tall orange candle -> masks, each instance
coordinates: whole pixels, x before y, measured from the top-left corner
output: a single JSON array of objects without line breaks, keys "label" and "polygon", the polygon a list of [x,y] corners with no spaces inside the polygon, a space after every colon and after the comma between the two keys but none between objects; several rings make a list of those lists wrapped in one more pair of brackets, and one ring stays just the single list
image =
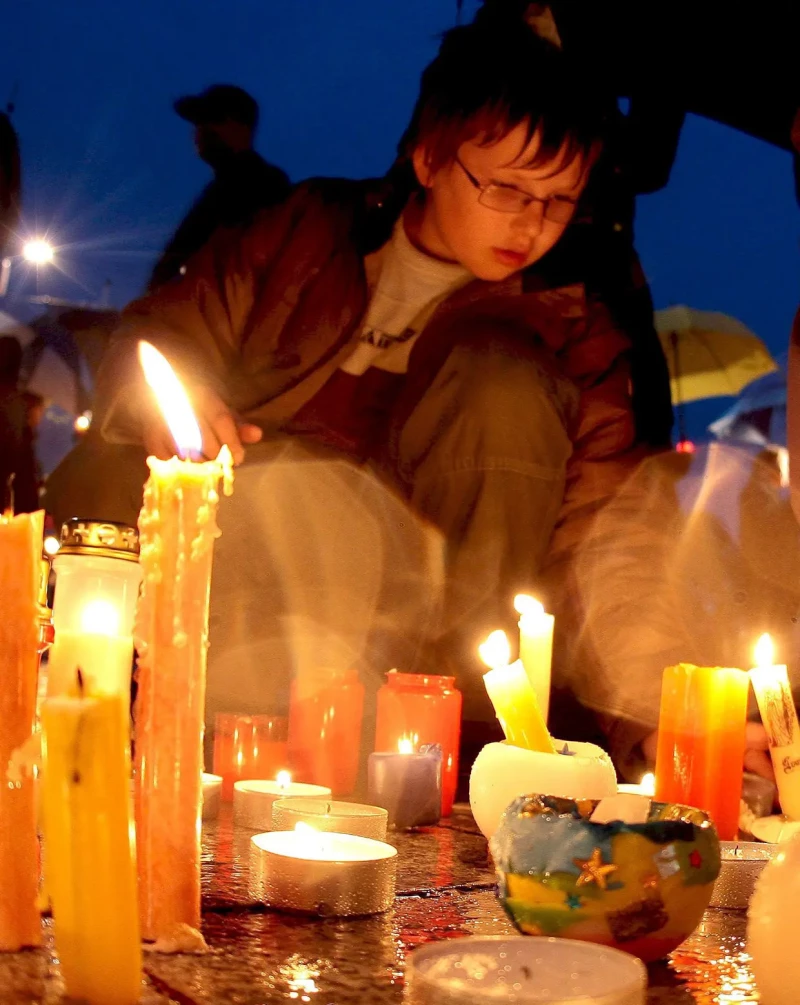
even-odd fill
[{"label": "tall orange candle", "polygon": [[[139,657],[139,686],[135,711],[135,756],[137,853],[142,934],[146,940],[167,936],[177,923],[200,928],[200,845],[202,749],[210,583],[213,545],[218,532],[215,519],[220,479],[230,493],[230,454],[225,446],[215,461],[199,463],[174,457],[166,461],[148,457],[150,471],[139,521],[140,551],[143,579],[135,631]],[[200,454],[201,437],[184,392],[165,360],[151,346],[139,347],[148,382],[154,387],[180,450],[185,454]],[[172,417],[161,396],[175,410],[183,397],[182,410]]]},{"label": "tall orange candle", "polygon": [[722,840],[733,840],[737,837],[745,740],[749,675],[740,669],[699,667],[689,664],[680,664],[666,669],[663,676],[656,768],[656,799],[698,807],[709,813]]},{"label": "tall orange candle", "polygon": [[38,945],[41,940],[41,925],[36,903],[39,875],[34,780],[28,775],[11,784],[6,780],[6,771],[13,751],[23,745],[33,733],[36,701],[40,630],[38,599],[43,532],[43,511],[16,516],[0,515],[0,951],[15,951],[24,946]]}]

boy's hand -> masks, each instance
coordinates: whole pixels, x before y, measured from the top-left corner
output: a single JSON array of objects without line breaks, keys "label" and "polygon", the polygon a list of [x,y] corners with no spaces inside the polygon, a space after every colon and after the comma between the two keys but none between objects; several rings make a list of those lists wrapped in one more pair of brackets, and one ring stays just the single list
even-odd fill
[{"label": "boy's hand", "polygon": [[[215,459],[223,443],[227,445],[231,451],[234,463],[240,464],[244,457],[244,446],[259,442],[263,433],[257,426],[237,421],[223,401],[215,392],[203,387],[194,387],[191,396],[192,406],[201,432],[204,456],[209,459]],[[164,460],[176,455],[176,445],[161,415],[154,414],[144,422],[143,441],[147,452]]]}]

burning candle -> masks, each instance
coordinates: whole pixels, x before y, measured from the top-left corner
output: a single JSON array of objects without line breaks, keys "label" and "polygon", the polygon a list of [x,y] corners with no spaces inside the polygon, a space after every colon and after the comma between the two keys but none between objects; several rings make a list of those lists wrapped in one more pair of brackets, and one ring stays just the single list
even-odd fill
[{"label": "burning candle", "polygon": [[436,745],[430,748],[423,746],[415,752],[411,739],[399,740],[397,752],[373,752],[368,759],[368,797],[371,802],[388,810],[389,823],[400,829],[436,824],[441,816],[442,788],[442,763],[441,748]]},{"label": "burning candle", "polygon": [[295,797],[287,799],[279,798],[273,804],[272,831],[293,831],[298,823],[303,823],[319,831],[325,831],[364,837],[380,841],[385,840],[388,821],[388,811],[382,807],[339,801],[333,801],[316,798]]},{"label": "burning candle", "polygon": [[68,996],[97,1005],[135,1005],[142,992],[141,953],[131,799],[127,703],[121,695],[86,697],[57,697],[44,700],[42,710],[44,764],[43,771],[43,802],[46,848],[46,880],[53,911],[55,944]]},{"label": "burning candle", "polygon": [[699,667],[688,664],[680,664],[664,670],[659,723],[656,769],[656,798],[660,801],[677,803],[704,809],[711,817],[722,840],[733,840],[737,836],[745,743],[746,721],[749,675],[740,669]]},{"label": "burning candle", "polygon": [[74,689],[76,665],[81,667],[87,693],[121,694],[129,697],[133,650],[133,623],[141,576],[138,532],[133,528],[118,524],[78,519],[74,519],[63,525],[60,548],[53,564],[57,579],[54,610],[55,642],[50,652],[47,668],[47,695],[53,696],[71,693]]},{"label": "burning candle", "polygon": [[481,658],[490,669],[484,676],[484,682],[495,712],[509,743],[529,750],[553,753],[554,749],[536,695],[520,659],[509,665],[510,648],[504,631],[494,631],[479,648]]},{"label": "burning candle", "polygon": [[295,830],[258,834],[251,840],[250,873],[251,893],[259,900],[278,910],[287,910],[322,916],[349,916],[382,913],[392,905],[395,891],[397,850],[384,842],[356,836],[317,831],[300,823]]},{"label": "burning candle", "polygon": [[655,794],[655,776],[651,771],[644,774],[638,784],[624,783],[619,784],[618,789],[619,793],[648,796],[652,798]]},{"label": "burning candle", "polygon": [[794,820],[800,820],[800,731],[786,665],[773,665],[773,646],[769,634],[761,636],[755,648],[756,665],[750,673],[763,723],[769,739],[770,753],[775,773],[781,807],[785,815]]},{"label": "burning candle", "polygon": [[514,598],[515,610],[520,614],[519,627],[520,658],[530,683],[536,696],[544,721],[548,719],[551,682],[551,671],[554,627],[554,617],[546,613],[542,604],[528,595],[520,594]]},{"label": "burning candle", "polygon": [[330,800],[331,792],[329,787],[292,782],[290,773],[286,770],[277,773],[276,780],[249,780],[234,783],[233,810],[234,822],[239,825],[253,829],[268,831],[273,829],[273,804],[278,800],[299,797],[316,797]]},{"label": "burning candle", "polygon": [[[136,622],[139,685],[135,711],[137,848],[142,929],[146,940],[169,935],[177,923],[197,928],[200,922],[200,842],[202,751],[210,580],[214,538],[219,534],[215,520],[220,479],[230,494],[232,460],[226,446],[215,461],[200,463],[174,457],[166,461],[148,457],[149,474],[139,524],[143,581]],[[185,393],[165,359],[151,346],[140,342],[140,358],[149,384],[154,389],[182,457],[201,455],[201,434]]]},{"label": "burning candle", "polygon": [[34,780],[29,774],[13,784],[7,781],[6,771],[13,752],[27,742],[33,733],[36,703],[40,632],[40,611],[37,603],[39,588],[44,512],[23,515],[0,514],[0,705],[0,890],[0,951],[15,951],[24,946],[38,945],[41,940],[40,916],[36,906],[39,877]]},{"label": "burning candle", "polygon": [[513,1001],[521,1005],[579,1005],[645,1005],[648,972],[639,960],[617,949],[568,939],[546,938],[469,936],[464,938],[436,942],[415,950],[410,956],[407,977],[408,1005],[488,1005],[502,1001]]}]

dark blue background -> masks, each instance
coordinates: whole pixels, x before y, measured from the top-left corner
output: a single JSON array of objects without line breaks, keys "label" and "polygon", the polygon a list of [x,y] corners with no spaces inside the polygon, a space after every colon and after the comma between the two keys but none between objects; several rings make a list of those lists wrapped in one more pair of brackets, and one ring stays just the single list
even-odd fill
[{"label": "dark blue background", "polygon": [[[171,101],[216,81],[232,81],[250,90],[263,110],[258,147],[296,180],[315,174],[362,176],[380,173],[387,167],[414,100],[420,70],[436,50],[436,34],[455,22],[456,0],[227,0],[142,0],[120,5],[104,0],[27,0],[4,6],[0,103],[16,91],[15,123],[22,141],[25,219],[29,233],[46,232],[59,249],[59,272],[49,269],[33,274],[19,264],[12,277],[12,307],[33,291],[80,300],[96,300],[106,279],[111,279],[111,301],[119,306],[139,293],[154,256],[210,174],[193,152],[189,126],[174,116]],[[691,117],[686,123],[671,183],[665,191],[639,200],[638,244],[658,307],[678,302],[734,314],[761,336],[776,354],[784,350],[798,296],[797,208],[794,200],[789,155],[720,125]],[[696,435],[728,402],[721,399],[692,408],[691,431]],[[466,0],[467,17],[476,5]]]}]

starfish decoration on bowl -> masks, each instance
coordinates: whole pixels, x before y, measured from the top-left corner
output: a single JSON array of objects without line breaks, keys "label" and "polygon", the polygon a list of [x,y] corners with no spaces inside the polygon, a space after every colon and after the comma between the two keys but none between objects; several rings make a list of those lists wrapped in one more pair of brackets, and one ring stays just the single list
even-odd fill
[{"label": "starfish decoration on bowl", "polygon": [[603,863],[602,854],[600,847],[595,847],[590,858],[586,860],[573,859],[574,864],[581,870],[581,874],[578,878],[577,885],[581,886],[596,883],[601,890],[607,890],[608,876],[619,868],[612,863]]}]

